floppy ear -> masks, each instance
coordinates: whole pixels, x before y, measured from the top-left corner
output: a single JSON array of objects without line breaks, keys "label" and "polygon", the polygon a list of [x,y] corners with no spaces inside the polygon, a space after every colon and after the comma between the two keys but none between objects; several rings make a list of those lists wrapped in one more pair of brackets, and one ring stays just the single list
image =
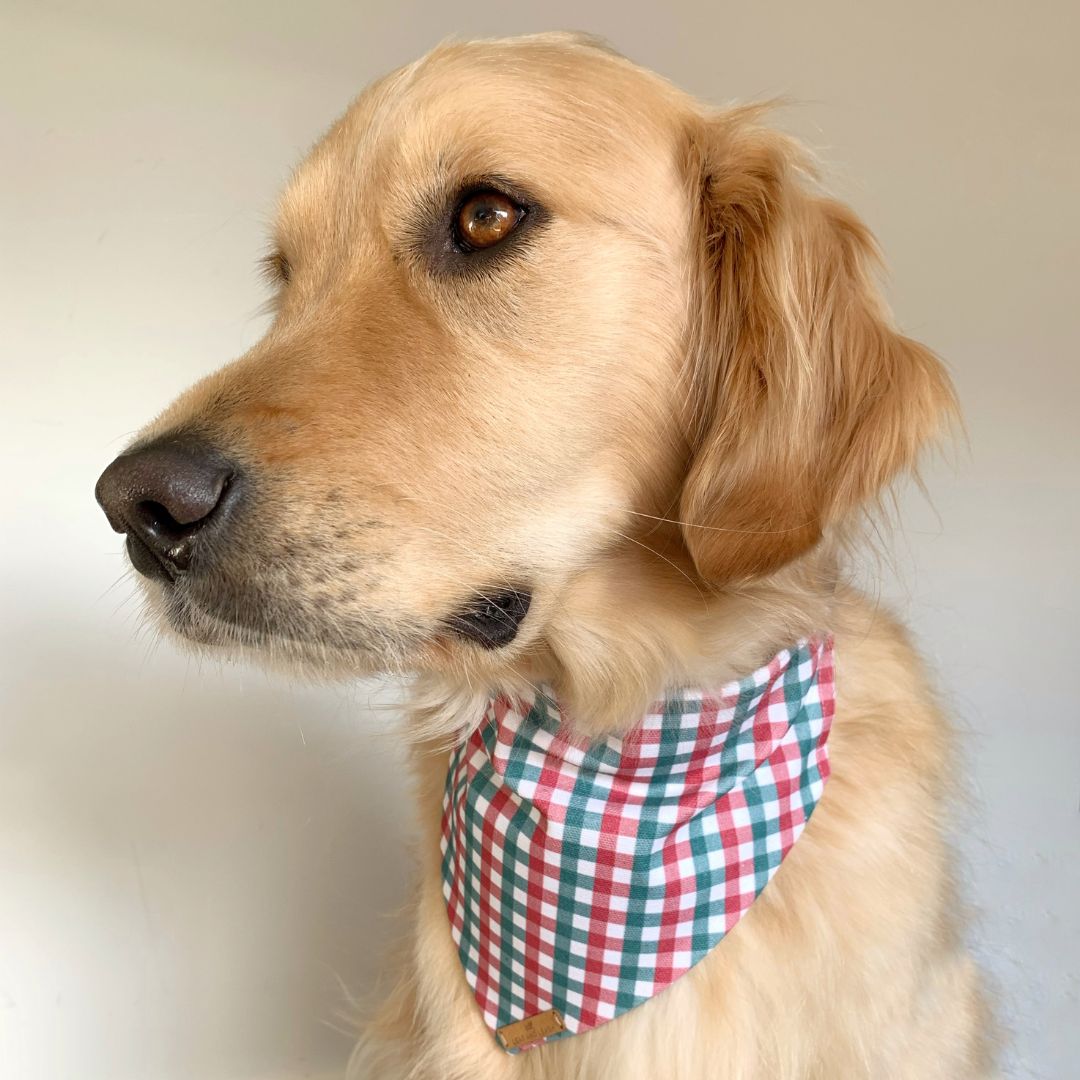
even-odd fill
[{"label": "floppy ear", "polygon": [[690,139],[689,165],[696,207],[696,335],[691,346],[694,446],[679,505],[686,543],[702,579],[721,582],[769,573],[816,544],[827,524],[878,494],[899,471],[913,466],[921,448],[955,406],[952,390],[944,369],[929,350],[895,331],[873,280],[877,249],[868,231],[849,209],[812,192],[803,153],[791,139],[755,125],[756,110],[743,108],[697,123]]}]

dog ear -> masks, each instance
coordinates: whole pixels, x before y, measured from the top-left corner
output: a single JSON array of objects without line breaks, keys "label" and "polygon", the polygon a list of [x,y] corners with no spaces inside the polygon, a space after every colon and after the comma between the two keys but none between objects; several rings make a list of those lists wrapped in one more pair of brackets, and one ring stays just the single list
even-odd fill
[{"label": "dog ear", "polygon": [[791,139],[755,125],[755,110],[736,110],[698,123],[689,140],[689,166],[697,217],[694,224],[696,312],[690,353],[693,447],[679,506],[685,541],[702,579],[717,583],[768,574],[816,544],[829,522],[876,496],[899,471],[913,467],[920,451],[954,407],[953,391],[941,364],[930,351],[894,330],[873,278],[878,253],[870,233],[850,210],[811,191],[804,153]]}]

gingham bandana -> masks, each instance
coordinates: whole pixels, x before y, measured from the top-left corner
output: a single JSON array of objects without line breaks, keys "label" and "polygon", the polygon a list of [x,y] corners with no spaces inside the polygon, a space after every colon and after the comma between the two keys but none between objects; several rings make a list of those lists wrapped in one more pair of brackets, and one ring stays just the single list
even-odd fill
[{"label": "gingham bandana", "polygon": [[500,1035],[500,1044],[512,1052],[599,1026],[659,993],[708,953],[740,919],[775,873],[810,817],[828,777],[827,739],[834,709],[833,644],[821,637],[782,651],[767,666],[714,692],[681,691],[655,704],[629,736],[584,743],[572,737],[556,702],[542,693],[527,701],[500,697],[490,703],[481,724],[452,755],[445,789],[441,844],[443,884],[453,939],[485,1021],[493,1032],[542,1013],[555,1018],[530,1042],[531,1026],[516,1025],[514,1041]]}]

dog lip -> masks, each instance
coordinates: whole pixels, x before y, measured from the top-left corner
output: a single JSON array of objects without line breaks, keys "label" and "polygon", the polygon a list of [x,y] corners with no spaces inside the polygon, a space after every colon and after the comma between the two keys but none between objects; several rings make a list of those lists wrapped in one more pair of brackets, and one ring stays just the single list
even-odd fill
[{"label": "dog lip", "polygon": [[[350,658],[363,665],[365,671],[386,670],[379,663],[378,643],[381,635],[375,630],[369,636],[361,629],[325,633],[314,623],[304,630],[282,623],[279,613],[237,603],[224,607],[211,599],[185,574],[168,588],[164,616],[171,629],[179,635],[197,643],[226,649],[238,647],[263,654],[282,649],[291,651],[292,658],[316,665],[330,654],[336,659]],[[422,640],[420,628],[406,630],[398,627],[396,641],[401,649],[418,645]]]},{"label": "dog lip", "polygon": [[138,573],[147,578],[168,585],[175,584],[175,575],[166,564],[155,555],[148,546],[135,532],[131,531],[127,533],[126,545],[128,557],[134,568]]},{"label": "dog lip", "polygon": [[505,647],[515,639],[530,608],[532,597],[531,589],[516,588],[492,591],[477,592],[473,599],[445,620],[445,626],[454,633],[488,650]]}]

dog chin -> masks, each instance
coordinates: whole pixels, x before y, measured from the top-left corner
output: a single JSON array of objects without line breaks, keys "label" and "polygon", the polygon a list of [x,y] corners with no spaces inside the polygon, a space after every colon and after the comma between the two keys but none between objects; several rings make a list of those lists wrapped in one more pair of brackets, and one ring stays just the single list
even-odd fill
[{"label": "dog chin", "polygon": [[247,620],[211,610],[205,602],[185,594],[182,587],[147,582],[144,588],[150,617],[164,633],[187,649],[225,659],[237,660],[302,678],[328,681],[391,673],[406,673],[414,669],[408,660],[418,644],[414,638],[373,628],[365,634],[348,633],[332,625],[299,626],[294,620],[286,626],[264,611]]}]

